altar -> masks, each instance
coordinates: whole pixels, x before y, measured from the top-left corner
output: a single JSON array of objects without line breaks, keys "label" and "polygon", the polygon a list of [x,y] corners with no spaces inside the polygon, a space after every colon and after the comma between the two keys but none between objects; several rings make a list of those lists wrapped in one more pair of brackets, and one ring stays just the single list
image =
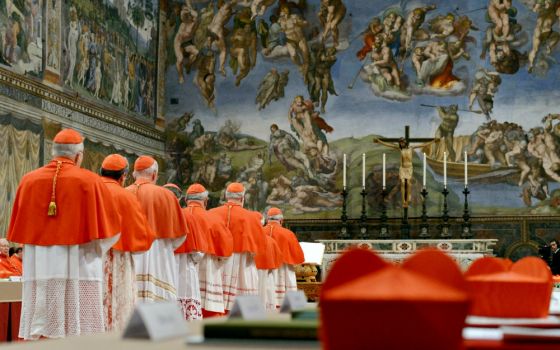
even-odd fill
[{"label": "altar", "polygon": [[462,270],[466,270],[473,261],[482,257],[494,256],[493,249],[498,240],[496,239],[422,239],[364,240],[341,239],[329,240],[317,240],[325,245],[325,252],[321,263],[323,281],[332,265],[345,250],[355,247],[364,248],[373,250],[386,260],[393,262],[400,263],[416,251],[430,247],[439,249],[447,253],[455,260]]}]

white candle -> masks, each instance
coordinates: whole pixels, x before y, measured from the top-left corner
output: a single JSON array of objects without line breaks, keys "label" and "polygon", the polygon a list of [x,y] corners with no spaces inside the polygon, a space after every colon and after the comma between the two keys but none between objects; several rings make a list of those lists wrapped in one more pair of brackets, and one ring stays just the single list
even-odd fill
[{"label": "white candle", "polygon": [[346,189],[347,184],[346,181],[347,181],[346,176],[347,158],[346,154],[343,154],[343,189]]},{"label": "white candle", "polygon": [[468,172],[467,157],[467,153],[465,150],[464,155],[464,183],[466,189],[468,185]]},{"label": "white candle", "polygon": [[447,154],[448,153],[444,152],[444,184],[444,188],[446,188],[447,184]]},{"label": "white candle", "polygon": [[426,155],[427,154],[423,153],[423,188],[427,187],[426,186]]},{"label": "white candle", "polygon": [[387,154],[383,153],[382,164],[382,186],[384,190],[386,187],[386,155]]},{"label": "white candle", "polygon": [[366,189],[365,188],[365,153],[363,153],[362,156],[362,188]]}]

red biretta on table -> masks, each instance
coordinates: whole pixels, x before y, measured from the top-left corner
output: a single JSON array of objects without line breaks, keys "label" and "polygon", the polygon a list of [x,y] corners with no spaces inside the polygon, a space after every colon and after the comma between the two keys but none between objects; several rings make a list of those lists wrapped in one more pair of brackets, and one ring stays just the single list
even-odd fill
[{"label": "red biretta on table", "polygon": [[547,265],[542,259],[535,257],[526,257],[514,263],[508,260],[498,258],[489,257],[475,260],[465,274],[469,291],[474,300],[469,314],[478,316],[497,317],[539,318],[548,316],[552,290],[552,275]]},{"label": "red biretta on table", "polygon": [[440,251],[426,250],[416,254],[399,266],[388,263],[370,250],[357,249],[348,251],[337,260],[331,269],[323,285],[321,297],[321,325],[320,335],[325,349],[331,350],[346,349],[381,349],[388,350],[409,349],[452,350],[461,348],[462,340],[462,331],[469,306],[469,300],[464,279],[460,270],[452,259]]}]

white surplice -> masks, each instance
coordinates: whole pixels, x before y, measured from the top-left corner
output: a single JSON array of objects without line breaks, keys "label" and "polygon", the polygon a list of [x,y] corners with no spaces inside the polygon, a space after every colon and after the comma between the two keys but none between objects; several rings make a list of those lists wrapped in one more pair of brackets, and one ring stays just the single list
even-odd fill
[{"label": "white surplice", "polygon": [[129,252],[124,252],[114,249],[110,249],[106,255],[104,262],[103,304],[107,331],[122,331],[126,325],[134,309],[137,298],[137,291],[136,274],[134,266],[133,254]]},{"label": "white surplice", "polygon": [[259,294],[263,302],[266,311],[272,311],[276,310],[276,295],[275,291],[276,285],[276,281],[277,269],[265,270],[267,269],[258,269],[259,279]]},{"label": "white surplice", "polygon": [[278,308],[281,307],[287,291],[297,291],[297,280],[295,272],[295,266],[288,264],[283,264],[275,271],[275,285],[276,305]]},{"label": "white surplice", "polygon": [[171,301],[176,302],[177,298],[177,284],[178,276],[177,265],[174,255],[174,250],[181,245],[187,236],[175,239],[156,239],[148,251],[134,255],[134,259],[138,292],[138,301]]},{"label": "white surplice", "polygon": [[199,279],[198,274],[198,265],[205,254],[197,252],[190,253],[175,254],[178,269],[177,298],[182,310],[185,320],[194,320],[202,318],[201,296]]},{"label": "white surplice", "polygon": [[224,302],[226,310],[231,310],[237,295],[259,295],[259,277],[253,253],[233,253],[233,255],[227,259],[224,266],[223,275]]},{"label": "white surplice", "polygon": [[224,265],[228,258],[214,256],[214,255],[205,254],[199,265],[199,276],[201,299],[202,308],[207,311],[219,313],[224,313],[225,309],[224,298],[223,280],[222,275],[223,275]]},{"label": "white surplice", "polygon": [[105,323],[102,300],[103,266],[104,255],[119,238],[119,234],[107,239],[97,240],[85,244],[64,246],[59,245],[49,246],[41,246],[28,244],[24,245],[23,270],[23,290],[22,307],[19,337],[25,339],[37,339],[41,337],[55,338],[105,332]]}]

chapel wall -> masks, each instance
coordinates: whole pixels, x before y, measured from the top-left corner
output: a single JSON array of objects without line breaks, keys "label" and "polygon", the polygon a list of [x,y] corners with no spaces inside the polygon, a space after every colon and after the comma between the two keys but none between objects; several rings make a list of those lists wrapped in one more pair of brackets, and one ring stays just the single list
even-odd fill
[{"label": "chapel wall", "polygon": [[[143,18],[130,22],[124,3],[97,2],[88,0],[54,1],[37,0],[21,2],[6,2],[6,6],[0,6],[0,133],[2,142],[0,151],[2,188],[0,192],[0,238],[5,234],[17,185],[24,174],[47,163],[51,157],[52,139],[62,128],[73,128],[83,133],[85,150],[82,167],[97,172],[104,157],[111,153],[119,153],[128,158],[131,164],[138,155],[148,154],[156,157],[161,164],[160,169],[165,172],[164,139],[161,120],[157,112],[157,86],[158,2],[142,10]],[[134,2],[130,7],[139,8],[141,2]]]}]

